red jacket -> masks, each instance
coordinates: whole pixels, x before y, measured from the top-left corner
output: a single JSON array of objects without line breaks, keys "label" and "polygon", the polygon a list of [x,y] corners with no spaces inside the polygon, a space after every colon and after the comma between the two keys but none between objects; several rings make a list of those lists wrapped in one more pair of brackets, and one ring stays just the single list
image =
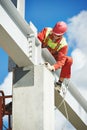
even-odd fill
[{"label": "red jacket", "polygon": [[[58,51],[56,52],[58,53],[53,54],[51,53],[55,59],[56,61],[56,62],[53,66],[55,67],[55,71],[56,70],[62,67],[65,63],[66,59],[66,55],[68,51],[68,46],[66,45],[64,46]],[[48,28],[44,28],[41,32],[38,33],[38,37],[41,42],[42,42],[42,47],[44,43],[44,39],[46,38],[46,33]],[[50,48],[47,49],[51,52],[52,52],[52,49]]]}]

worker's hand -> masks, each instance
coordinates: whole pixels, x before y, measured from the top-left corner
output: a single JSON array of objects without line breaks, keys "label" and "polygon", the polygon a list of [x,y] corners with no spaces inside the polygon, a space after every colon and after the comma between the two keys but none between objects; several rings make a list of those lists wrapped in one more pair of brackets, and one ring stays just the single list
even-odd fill
[{"label": "worker's hand", "polygon": [[44,63],[48,70],[49,69],[51,71],[55,71],[55,70],[54,66],[51,65],[47,62]]}]

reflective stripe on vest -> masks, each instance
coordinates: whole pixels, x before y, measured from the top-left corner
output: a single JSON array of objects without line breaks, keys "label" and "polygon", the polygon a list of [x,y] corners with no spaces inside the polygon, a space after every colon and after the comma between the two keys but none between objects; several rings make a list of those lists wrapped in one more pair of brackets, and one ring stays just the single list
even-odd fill
[{"label": "reflective stripe on vest", "polygon": [[[53,42],[49,37],[46,44],[46,45],[52,49],[55,49],[57,45],[58,47],[56,51],[58,51],[62,48],[67,45],[66,39],[63,37],[61,41],[60,42],[60,43]],[[48,28],[46,33],[46,37],[44,41],[46,41],[46,39],[52,29],[50,28]]]}]

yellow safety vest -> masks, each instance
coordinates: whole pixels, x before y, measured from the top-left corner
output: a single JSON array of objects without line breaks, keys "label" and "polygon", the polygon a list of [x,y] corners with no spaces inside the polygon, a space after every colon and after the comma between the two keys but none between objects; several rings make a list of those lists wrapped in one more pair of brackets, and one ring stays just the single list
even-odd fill
[{"label": "yellow safety vest", "polygon": [[47,36],[48,38],[46,45],[52,49],[55,50],[56,46],[57,47],[56,51],[58,51],[62,48],[67,45],[66,39],[63,37],[59,44],[55,42],[51,41],[53,40],[49,38],[48,35],[49,35],[51,30],[53,29],[49,28],[48,28],[46,33],[46,37],[44,41],[45,43],[46,41]]}]

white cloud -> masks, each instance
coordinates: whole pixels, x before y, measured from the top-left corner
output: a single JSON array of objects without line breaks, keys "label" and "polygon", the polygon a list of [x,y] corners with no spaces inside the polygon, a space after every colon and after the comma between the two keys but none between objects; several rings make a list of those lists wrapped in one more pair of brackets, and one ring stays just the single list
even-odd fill
[{"label": "white cloud", "polygon": [[70,45],[75,46],[73,45],[77,45],[74,47],[77,47],[83,50],[83,48],[86,52],[86,50],[85,46],[87,46],[87,11],[83,11],[81,12],[77,15],[73,17],[68,20],[69,24],[68,25],[68,36]]},{"label": "white cloud", "polygon": [[[12,72],[8,73],[8,75],[5,79],[4,81],[0,86],[0,90],[2,90],[3,91],[5,95],[12,95]],[[7,99],[6,102],[7,103],[12,99]]]},{"label": "white cloud", "polygon": [[[81,11],[79,14],[73,17],[68,20],[69,24],[68,22],[68,34],[67,32],[69,46],[73,48],[73,50],[71,54],[73,58],[72,72],[72,76],[71,80],[72,80],[74,84],[76,84],[77,87],[80,92],[85,99],[86,99],[87,91],[87,75],[86,77],[87,69],[87,11]],[[83,112],[81,108],[80,107],[79,105],[80,110],[79,108],[78,110],[80,113],[81,117],[83,116],[87,123],[87,116],[84,114],[82,114]]]},{"label": "white cloud", "polygon": [[86,64],[86,60],[84,59],[86,59],[86,55],[80,50],[82,49],[77,48],[73,50],[75,51],[72,52],[72,56],[74,60],[73,65],[73,71],[78,71],[84,68],[85,64]]},{"label": "white cloud", "polygon": [[[68,28],[68,40],[69,46],[73,48],[73,50],[71,54],[73,58],[72,72],[72,76],[71,80],[72,80],[74,84],[76,84],[77,87],[80,92],[85,99],[86,99],[87,91],[87,75],[86,77],[87,69],[87,11],[83,11],[81,12],[77,15],[69,19]],[[80,110],[79,108],[78,110],[80,113],[81,117],[83,117],[86,121],[87,123],[87,116],[84,114],[82,114],[83,112],[81,108],[79,105]]]},{"label": "white cloud", "polygon": [[72,55],[74,63],[73,62],[72,69],[72,79],[74,83],[75,81],[75,85],[76,83],[78,87],[85,87],[86,89],[87,83],[87,75],[86,77],[87,69],[87,57],[86,59],[87,55],[87,11],[81,11],[79,14],[73,17],[68,20],[68,34],[67,32],[69,46],[74,48],[73,49],[71,56]]},{"label": "white cloud", "polygon": [[12,72],[9,72],[3,83],[0,85],[0,90],[3,90],[5,94],[5,95],[9,95],[12,94]]}]

